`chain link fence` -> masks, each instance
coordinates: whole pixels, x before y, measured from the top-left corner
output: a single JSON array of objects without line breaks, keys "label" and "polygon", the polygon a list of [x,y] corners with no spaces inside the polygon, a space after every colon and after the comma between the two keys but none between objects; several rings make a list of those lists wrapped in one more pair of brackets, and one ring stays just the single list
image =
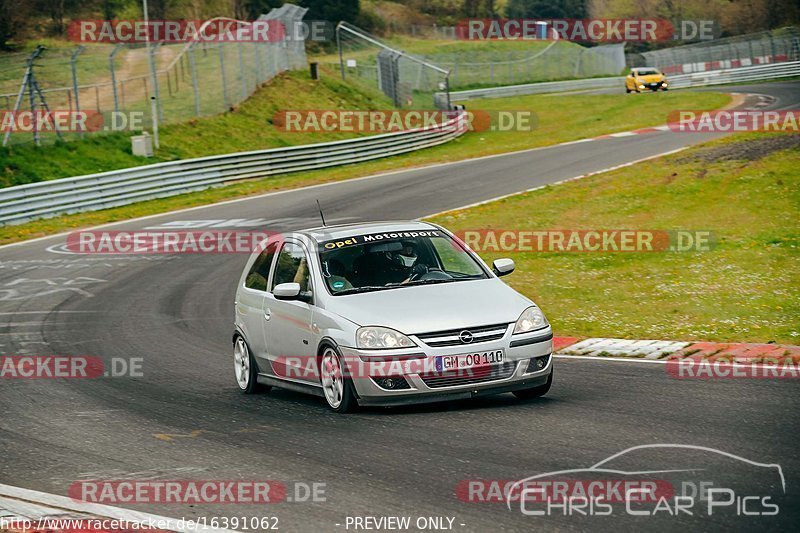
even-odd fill
[{"label": "chain link fence", "polygon": [[328,65],[339,70],[343,79],[373,87],[378,87],[399,108],[420,107],[418,108],[446,107],[448,102],[441,103],[434,101],[434,94],[439,91],[449,92],[448,70],[419,56],[413,55],[394,49],[366,31],[345,22],[340,22],[335,30],[340,63]]},{"label": "chain link fence", "polygon": [[[340,24],[338,32],[340,65],[328,65],[341,69],[343,77],[380,87],[384,92],[396,101],[395,94],[400,94],[398,107],[409,105],[421,96],[434,91],[444,91],[444,84],[450,89],[459,89],[605,76],[621,74],[625,68],[624,44],[617,44],[588,47],[565,41],[530,41],[526,50],[501,51],[475,46],[468,50],[428,54],[409,54],[396,50],[363,30],[347,24]],[[393,77],[396,90],[387,92],[387,77]],[[394,63],[388,60],[395,57]]]},{"label": "chain link fence", "polygon": [[425,60],[450,70],[450,88],[464,89],[497,85],[511,85],[538,82],[615,75],[620,74],[625,68],[624,44],[618,44],[586,47],[567,41],[557,40],[555,41],[530,41],[530,51],[488,51],[474,50],[463,52],[431,54],[420,57]]},{"label": "chain link fence", "polygon": [[657,67],[667,74],[684,74],[790,61],[800,60],[800,33],[797,27],[788,27],[782,29],[724,38],[671,48],[629,55],[628,61],[631,66],[648,66]]},{"label": "chain link fence", "polygon": [[[260,85],[286,70],[304,68],[306,64],[305,45],[303,39],[286,39],[273,42],[209,42],[197,41],[175,44],[152,43],[149,48],[144,44],[93,44],[67,49],[42,49],[36,58],[27,53],[4,56],[0,62],[0,104],[3,110],[13,111],[21,92],[19,111],[42,111],[44,104],[52,111],[80,111],[103,116],[102,127],[96,131],[69,132],[61,130],[60,135],[65,141],[115,130],[149,130],[152,123],[151,108],[155,107],[160,123],[172,123],[225,112],[248,98]],[[279,20],[287,30],[300,23],[307,10],[290,3],[261,16],[258,20]],[[41,126],[36,135],[18,130],[4,137],[4,145],[53,142],[59,137],[59,132]],[[28,64],[39,89],[38,95],[30,86],[21,91]],[[151,97],[155,97],[155,106],[151,106]]]}]

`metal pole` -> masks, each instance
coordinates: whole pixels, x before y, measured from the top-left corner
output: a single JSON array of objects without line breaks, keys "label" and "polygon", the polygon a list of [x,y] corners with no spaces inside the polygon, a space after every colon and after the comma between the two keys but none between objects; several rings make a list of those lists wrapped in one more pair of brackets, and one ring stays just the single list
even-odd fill
[{"label": "metal pole", "polygon": [[[51,117],[52,115],[50,109],[42,92],[37,82],[35,81],[35,77],[32,77],[32,81],[31,86],[35,90],[39,97],[41,102],[41,106],[46,110],[47,116]],[[54,120],[54,128],[59,139],[63,139],[61,132],[58,127],[57,121]]]},{"label": "metal pole", "polygon": [[151,99],[151,115],[154,117],[153,124],[154,144],[155,148],[159,148],[158,120],[155,118],[157,114],[157,110],[156,97],[152,96]]},{"label": "metal pole", "polygon": [[221,76],[223,88],[223,100],[224,108],[227,110],[229,106],[229,101],[227,89],[227,84],[225,71],[224,50],[224,43],[219,43],[218,47],[219,53]]},{"label": "metal pole", "polygon": [[29,95],[29,103],[32,116],[32,130],[34,142],[36,146],[41,146],[40,139],[38,129],[38,124],[36,112],[35,94],[31,76],[29,79],[28,87]]},{"label": "metal pole", "polygon": [[340,25],[337,24],[336,31],[336,38],[339,57],[340,63],[340,70],[342,79],[345,80],[345,71],[343,59],[343,53],[341,45],[340,32]]},{"label": "metal pole", "polygon": [[248,95],[246,79],[246,74],[244,66],[243,51],[241,42],[237,42],[237,47],[240,66],[241,87],[242,95],[242,100],[246,100]]},{"label": "metal pole", "polygon": [[[76,114],[81,112],[80,111],[79,92],[78,85],[76,65],[78,55],[84,50],[85,46],[79,46],[72,54],[70,60],[73,86],[73,90],[75,95],[75,106]],[[84,132],[79,132],[79,137],[83,138]]]},{"label": "metal pole", "polygon": [[155,98],[157,114],[157,120],[163,120],[162,106],[160,102],[160,93],[155,62],[155,53],[159,45],[150,48],[150,56],[149,54],[152,76],[153,90],[153,94]]},{"label": "metal pole", "polygon": [[122,45],[121,43],[117,44],[109,55],[109,62],[112,85],[114,102],[114,109],[115,113],[119,113],[119,102],[118,97],[116,77],[115,70],[115,56],[119,50]]},{"label": "metal pole", "polygon": [[198,82],[196,74],[196,69],[194,53],[194,45],[189,47],[189,54],[188,56],[192,81],[194,97],[195,114],[200,117],[200,106],[199,95]]},{"label": "metal pole", "polygon": [[[17,115],[21,107],[22,101],[32,73],[32,69],[33,61],[40,51],[38,47],[32,54],[27,61],[27,66],[20,89],[18,93],[14,108],[13,116]],[[2,145],[6,146],[13,128],[9,128],[5,133]]]},{"label": "metal pole", "polygon": [[[149,64],[154,96],[155,101],[151,100],[151,115],[154,133],[158,129],[158,121],[161,117],[160,101],[159,97],[157,77],[153,53],[151,47],[149,22],[148,5],[147,0],[142,0],[144,26],[146,31],[145,35],[146,43],[146,53],[148,57]],[[158,139],[156,135],[155,140],[155,147],[158,148]]]}]

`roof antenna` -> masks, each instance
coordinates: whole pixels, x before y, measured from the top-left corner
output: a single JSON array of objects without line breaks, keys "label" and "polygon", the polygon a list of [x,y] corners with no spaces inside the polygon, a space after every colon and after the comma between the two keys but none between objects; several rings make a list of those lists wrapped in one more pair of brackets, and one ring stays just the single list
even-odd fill
[{"label": "roof antenna", "polygon": [[323,227],[326,227],[326,224],[324,216],[319,200],[318,199],[316,200],[319,212],[322,222]]}]

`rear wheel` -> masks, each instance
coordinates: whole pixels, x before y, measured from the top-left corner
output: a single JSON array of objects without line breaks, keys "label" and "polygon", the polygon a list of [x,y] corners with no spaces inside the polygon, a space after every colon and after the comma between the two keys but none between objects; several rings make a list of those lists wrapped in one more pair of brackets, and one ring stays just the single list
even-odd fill
[{"label": "rear wheel", "polygon": [[262,391],[267,391],[271,388],[263,385],[259,385],[257,379],[258,373],[257,366],[247,344],[241,335],[237,335],[235,340],[233,349],[235,378],[240,389],[246,394],[252,394]]},{"label": "rear wheel", "polygon": [[351,380],[346,375],[343,360],[336,349],[328,346],[323,351],[320,363],[320,373],[324,396],[330,408],[334,411],[340,413],[346,413],[355,409],[357,403],[355,397]]},{"label": "rear wheel", "polygon": [[626,93],[630,94],[629,93],[632,91],[626,87]]},{"label": "rear wheel", "polygon": [[540,397],[546,394],[550,389],[552,385],[553,379],[553,373],[552,369],[545,384],[532,388],[513,391],[513,393],[517,398],[522,399],[531,399]]}]

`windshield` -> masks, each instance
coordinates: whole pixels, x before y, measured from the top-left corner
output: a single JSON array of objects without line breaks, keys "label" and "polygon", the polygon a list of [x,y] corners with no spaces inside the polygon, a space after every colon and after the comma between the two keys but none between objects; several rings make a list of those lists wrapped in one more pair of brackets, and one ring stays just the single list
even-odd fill
[{"label": "windshield", "polygon": [[654,69],[639,69],[637,72],[639,76],[656,75],[660,74],[658,70]]},{"label": "windshield", "polygon": [[358,235],[321,243],[319,251],[323,277],[331,293],[335,295],[391,289],[423,284],[444,283],[488,278],[485,270],[461,245],[441,230],[424,230],[420,231],[402,231],[373,234]]}]

